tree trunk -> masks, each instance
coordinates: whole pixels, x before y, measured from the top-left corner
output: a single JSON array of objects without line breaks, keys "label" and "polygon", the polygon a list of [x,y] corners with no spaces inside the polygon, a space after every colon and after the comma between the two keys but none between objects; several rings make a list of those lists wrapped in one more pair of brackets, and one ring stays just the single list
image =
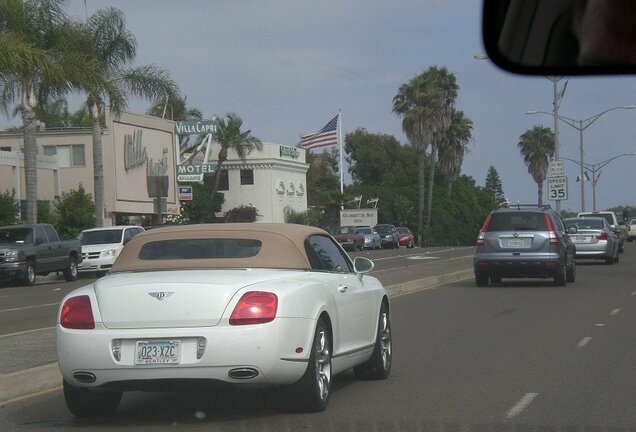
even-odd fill
[{"label": "tree trunk", "polygon": [[418,193],[419,197],[418,210],[418,223],[417,227],[418,239],[418,244],[421,248],[422,244],[423,218],[424,216],[425,194],[425,175],[424,171],[425,167],[425,153],[424,149],[422,149],[417,151],[418,165]]},{"label": "tree trunk", "polygon": [[214,198],[218,190],[220,180],[221,168],[222,164],[227,160],[227,152],[228,152],[227,148],[222,145],[218,155],[218,159],[216,169],[214,183],[212,192],[211,196]]},{"label": "tree trunk", "polygon": [[93,102],[89,106],[92,123],[93,155],[94,177],[94,199],[95,205],[96,227],[104,227],[104,181],[103,162],[102,143],[101,128],[99,116],[99,108],[98,104]]},{"label": "tree trunk", "polygon": [[23,82],[22,95],[22,112],[24,147],[24,162],[27,211],[26,219],[28,224],[37,223],[37,136],[35,111],[36,101],[34,88],[32,80],[27,79]]},{"label": "tree trunk", "polygon": [[537,182],[538,186],[538,205],[541,206],[543,205],[543,181],[539,182]]},{"label": "tree trunk", "polygon": [[429,177],[428,190],[427,203],[426,207],[427,211],[426,226],[427,228],[431,226],[432,214],[432,203],[434,180],[436,159],[437,149],[437,144],[433,142],[431,145],[431,153],[429,163]]}]

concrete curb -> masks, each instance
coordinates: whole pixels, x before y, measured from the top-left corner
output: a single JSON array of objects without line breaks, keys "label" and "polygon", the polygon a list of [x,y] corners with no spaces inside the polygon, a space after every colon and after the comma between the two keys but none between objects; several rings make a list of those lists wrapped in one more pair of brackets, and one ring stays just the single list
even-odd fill
[{"label": "concrete curb", "polygon": [[[5,375],[0,375],[0,406],[10,403],[24,396],[45,390],[49,390],[62,385],[62,377],[57,362]],[[420,291],[435,288],[446,284],[468,279],[473,277],[473,268],[465,270],[434,276],[419,279],[399,284],[388,286],[386,288],[390,298],[398,297]]]}]

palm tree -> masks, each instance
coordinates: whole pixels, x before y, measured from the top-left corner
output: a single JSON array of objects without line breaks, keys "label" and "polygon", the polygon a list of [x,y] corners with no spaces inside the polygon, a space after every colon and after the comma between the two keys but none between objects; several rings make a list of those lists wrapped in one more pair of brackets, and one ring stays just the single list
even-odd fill
[{"label": "palm tree", "polygon": [[246,157],[255,150],[262,151],[263,147],[262,141],[251,134],[251,130],[241,132],[242,120],[236,113],[227,113],[224,119],[219,119],[216,130],[212,134],[212,138],[222,147],[219,151],[214,183],[212,192],[212,196],[215,196],[218,189],[221,172],[221,166],[227,159],[229,149],[233,149],[244,162]]},{"label": "palm tree", "polygon": [[432,147],[430,160],[429,187],[427,226],[430,222],[431,216],[432,194],[435,160],[438,145],[449,126],[451,113],[458,89],[454,75],[445,68],[440,68],[433,66],[423,73],[413,78],[407,83],[402,85],[393,100],[393,111],[402,117],[402,128],[412,146],[416,151],[418,163],[418,194],[419,198],[418,215],[418,237],[420,239],[424,220],[425,197],[426,193],[424,172],[426,160],[426,151],[430,143]]},{"label": "palm tree", "polygon": [[94,193],[96,212],[96,223],[99,228],[103,225],[104,187],[103,160],[101,135],[102,127],[100,120],[108,103],[113,113],[117,114],[126,109],[129,96],[144,97],[154,101],[167,97],[171,100],[178,99],[178,88],[167,72],[154,66],[125,67],[136,58],[136,39],[125,27],[124,15],[119,9],[111,8],[100,10],[90,17],[84,27],[92,42],[90,49],[86,54],[95,59],[99,66],[98,75],[101,79],[91,85],[82,86],[87,96],[86,106],[92,121],[94,177]]},{"label": "palm tree", "polygon": [[[162,118],[166,118],[175,121],[201,120],[203,115],[200,109],[187,106],[187,97],[178,96],[175,98],[164,97],[163,99],[155,101],[146,112],[149,115]],[[181,154],[189,149],[200,145],[205,135],[197,135],[193,137],[192,135],[182,135],[179,137],[180,143],[179,147]]]},{"label": "palm tree", "polygon": [[452,109],[451,123],[438,150],[438,155],[440,167],[447,183],[447,195],[450,199],[452,188],[452,184],[459,176],[463,162],[464,155],[467,151],[467,146],[472,136],[471,131],[473,127],[473,121],[462,112]]},{"label": "palm tree", "polygon": [[[94,64],[76,53],[75,47],[84,41],[78,32],[76,27],[68,21],[62,11],[63,0],[5,0],[0,3],[0,106],[8,116],[13,103],[18,102],[18,110],[22,118],[24,141],[25,184],[27,207],[27,223],[37,222],[37,160],[36,112],[41,102],[57,97],[67,91],[72,82],[79,82],[81,67],[90,71]],[[88,73],[86,79],[94,80]]]},{"label": "palm tree", "polygon": [[549,157],[554,156],[555,146],[554,134],[549,128],[538,125],[527,131],[520,136],[518,146],[523,157],[525,163],[528,167],[528,171],[538,186],[538,206],[543,205],[543,184],[546,178],[549,164]]}]

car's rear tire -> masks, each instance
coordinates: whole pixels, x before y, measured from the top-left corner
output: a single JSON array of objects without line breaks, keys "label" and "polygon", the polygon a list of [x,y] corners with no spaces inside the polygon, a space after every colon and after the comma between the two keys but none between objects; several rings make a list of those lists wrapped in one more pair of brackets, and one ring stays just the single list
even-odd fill
[{"label": "car's rear tire", "polygon": [[389,313],[387,305],[383,303],[380,310],[375,346],[371,358],[366,362],[358,366],[354,367],[354,373],[357,379],[380,380],[386,379],[390,374],[392,359],[392,345]]},{"label": "car's rear tire", "polygon": [[489,276],[487,273],[483,272],[475,272],[475,280],[477,287],[487,287],[489,283]]},{"label": "car's rear tire", "polygon": [[77,263],[75,258],[71,256],[69,259],[69,265],[68,267],[64,269],[63,274],[66,281],[73,281],[77,280],[78,276],[78,272]]},{"label": "car's rear tire", "polygon": [[64,380],[63,385],[64,399],[69,410],[75,417],[105,417],[114,415],[121,401],[122,392],[113,391],[105,392],[97,392],[84,388],[74,387]]},{"label": "car's rear tire", "polygon": [[559,268],[553,279],[554,283],[555,286],[559,286],[561,287],[566,285],[567,281],[567,264],[565,261]]},{"label": "car's rear tire", "polygon": [[[616,261],[614,256],[609,256],[605,258],[605,263],[608,265],[613,265]],[[615,255],[618,256],[618,255],[619,254]]]},{"label": "car's rear tire", "polygon": [[566,279],[567,282],[575,282],[576,276],[576,263],[575,259],[573,259],[572,264],[567,270]]},{"label": "car's rear tire", "polygon": [[331,388],[331,336],[328,328],[323,319],[319,319],[316,328],[312,345],[311,352],[307,368],[302,378],[292,386],[291,399],[291,404],[293,409],[300,412],[320,412],[326,409],[329,399]]}]

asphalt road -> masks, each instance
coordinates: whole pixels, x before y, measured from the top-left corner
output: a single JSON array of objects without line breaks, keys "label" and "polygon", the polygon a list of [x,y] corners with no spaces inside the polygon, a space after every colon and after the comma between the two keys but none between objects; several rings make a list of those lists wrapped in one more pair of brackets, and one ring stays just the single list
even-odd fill
[{"label": "asphalt road", "polygon": [[[327,412],[308,415],[290,414],[284,409],[282,390],[234,391],[190,391],[186,393],[126,393],[116,417],[108,420],[81,421],[71,418],[59,390],[15,401],[0,408],[0,430],[91,430],[144,431],[167,430],[262,431],[543,431],[633,431],[636,427],[636,314],[636,245],[628,243],[618,265],[606,265],[599,262],[578,262],[577,282],[561,288],[554,287],[550,280],[516,280],[485,288],[476,288],[471,279],[394,297],[391,304],[394,354],[392,375],[385,381],[356,381],[350,372],[334,377],[334,389]],[[389,278],[396,277],[394,273],[411,274],[405,262],[418,261],[425,272],[434,273],[441,266],[463,262],[471,250],[460,250],[446,255],[442,252],[417,255],[429,258],[377,257],[377,271]]]}]

